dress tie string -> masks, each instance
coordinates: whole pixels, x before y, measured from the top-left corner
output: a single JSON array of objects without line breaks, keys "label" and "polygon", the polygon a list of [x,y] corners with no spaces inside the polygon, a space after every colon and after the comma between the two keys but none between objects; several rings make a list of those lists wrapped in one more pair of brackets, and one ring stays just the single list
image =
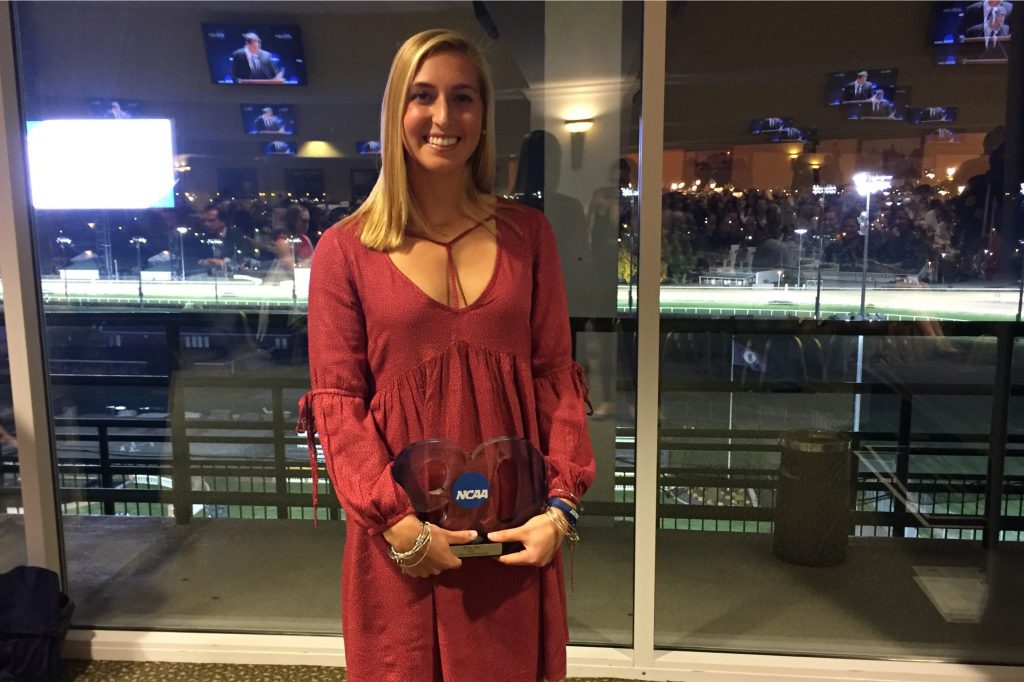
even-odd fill
[{"label": "dress tie string", "polygon": [[455,265],[452,248],[457,242],[489,220],[491,216],[479,221],[448,241],[442,241],[425,236],[408,233],[409,237],[424,240],[444,248],[446,252],[448,276],[447,297],[447,305],[454,309],[459,309],[459,296],[464,303],[468,303],[461,285]]}]

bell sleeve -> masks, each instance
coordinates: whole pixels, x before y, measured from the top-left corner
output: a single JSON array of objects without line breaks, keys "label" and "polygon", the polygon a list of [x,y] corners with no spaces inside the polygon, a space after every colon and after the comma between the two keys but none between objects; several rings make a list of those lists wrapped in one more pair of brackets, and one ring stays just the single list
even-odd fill
[{"label": "bell sleeve", "polygon": [[347,515],[373,535],[383,532],[413,510],[406,494],[392,477],[389,453],[369,408],[372,385],[368,360],[366,328],[349,247],[343,241],[351,238],[340,225],[328,231],[314,252],[310,282],[308,312],[309,361],[311,389],[300,401],[297,431],[306,433],[313,478],[313,503],[316,508],[318,483],[315,438],[318,433],[327,471],[337,496]]},{"label": "bell sleeve", "polygon": [[595,463],[586,417],[589,404],[587,388],[582,368],[573,360],[568,311],[556,240],[549,222],[542,214],[537,213],[533,240],[535,248],[533,270],[531,323],[532,365],[541,450],[546,455],[548,464],[549,495],[565,497],[566,491],[580,499],[595,478]]}]

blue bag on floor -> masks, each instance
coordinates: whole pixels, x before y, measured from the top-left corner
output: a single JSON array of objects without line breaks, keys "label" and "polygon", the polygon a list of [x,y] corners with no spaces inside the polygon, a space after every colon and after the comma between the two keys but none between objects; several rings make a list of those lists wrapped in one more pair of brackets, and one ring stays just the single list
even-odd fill
[{"label": "blue bag on floor", "polygon": [[0,682],[58,682],[61,672],[60,646],[69,626],[73,603],[61,592],[57,573],[37,567],[20,566],[0,576]]}]

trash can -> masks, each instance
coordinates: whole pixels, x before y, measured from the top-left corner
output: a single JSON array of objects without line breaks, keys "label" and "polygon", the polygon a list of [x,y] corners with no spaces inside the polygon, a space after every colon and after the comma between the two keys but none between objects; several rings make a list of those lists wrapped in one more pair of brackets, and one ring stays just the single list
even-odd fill
[{"label": "trash can", "polygon": [[784,433],[780,438],[781,460],[776,499],[773,545],[773,552],[779,558],[790,563],[820,567],[836,565],[845,561],[848,543],[850,508],[851,444],[849,437],[837,432],[821,430],[797,430]]}]

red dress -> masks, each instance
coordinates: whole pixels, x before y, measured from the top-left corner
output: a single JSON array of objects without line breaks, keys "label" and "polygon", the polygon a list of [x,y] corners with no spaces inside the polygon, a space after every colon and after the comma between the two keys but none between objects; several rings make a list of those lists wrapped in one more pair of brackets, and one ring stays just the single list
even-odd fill
[{"label": "red dress", "polygon": [[594,461],[585,415],[586,388],[580,367],[572,360],[568,316],[556,244],[550,225],[542,213],[501,199],[497,208],[498,252],[493,277],[478,300],[456,310],[429,297],[394,265],[387,253],[366,249],[350,226],[328,229],[315,250],[309,297],[310,392],[300,402],[301,430],[319,433],[330,478],[346,512],[347,528],[342,574],[343,629],[348,680],[461,681],[501,678],[505,682],[531,682],[561,679],[566,673],[565,649],[568,633],[561,553],[545,568],[505,566],[490,558],[464,559],[462,567],[431,578],[406,577],[389,558],[382,532],[412,511],[406,494],[392,479],[390,461],[410,442],[437,437],[459,443],[466,452],[497,436],[522,436],[548,457],[549,487],[582,496],[594,477]]}]

